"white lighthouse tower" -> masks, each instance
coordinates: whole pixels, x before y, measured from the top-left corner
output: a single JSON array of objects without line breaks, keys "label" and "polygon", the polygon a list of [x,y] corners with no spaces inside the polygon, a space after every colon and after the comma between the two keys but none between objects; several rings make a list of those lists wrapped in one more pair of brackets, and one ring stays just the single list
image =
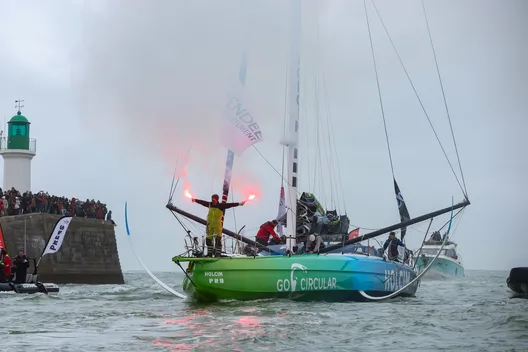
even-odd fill
[{"label": "white lighthouse tower", "polygon": [[8,123],[7,136],[3,136],[0,140],[0,155],[4,158],[3,189],[5,191],[14,188],[21,193],[31,190],[31,163],[32,159],[36,154],[36,139],[30,139],[30,123],[26,117],[21,114],[21,100],[17,100],[17,114],[10,119]]}]

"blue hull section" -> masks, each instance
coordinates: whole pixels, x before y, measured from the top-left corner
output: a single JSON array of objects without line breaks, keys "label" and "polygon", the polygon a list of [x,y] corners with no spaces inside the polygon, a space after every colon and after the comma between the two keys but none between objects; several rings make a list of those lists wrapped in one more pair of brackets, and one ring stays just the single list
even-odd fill
[{"label": "blue hull section", "polygon": [[[437,278],[454,277],[458,277],[465,276],[464,268],[457,263],[451,260],[439,257],[429,269],[427,273],[424,276],[424,278]],[[428,257],[424,260],[422,256],[419,256],[416,260],[416,267],[420,273],[426,266],[434,259],[434,257]]]},{"label": "blue hull section", "polygon": [[[345,286],[354,288],[353,292],[363,291],[372,296],[379,297],[388,295],[399,290],[408,284],[417,277],[416,272],[409,266],[394,262],[385,260],[379,257],[356,255],[348,255],[335,255],[346,258],[346,263],[344,270],[348,277],[350,284]],[[401,296],[415,296],[419,284],[419,280],[401,292]]]},{"label": "blue hull section", "polygon": [[[324,257],[336,260],[343,261],[342,272],[344,275],[340,286],[344,288],[339,296],[352,297],[351,300],[361,300],[361,295],[357,292],[364,291],[369,295],[379,297],[388,295],[399,290],[416,278],[417,274],[411,267],[395,262],[386,260],[381,257],[373,255],[368,256],[369,250],[367,246],[355,244],[356,245],[350,245],[330,253],[321,255],[313,254],[297,255],[292,258],[315,258],[319,257],[325,261]],[[419,280],[406,289],[400,294],[403,296],[414,296],[417,290],[419,284]],[[277,256],[284,255],[287,248],[285,244],[268,246],[277,252],[271,256]],[[322,270],[317,270],[322,273],[328,273]],[[332,295],[338,295],[335,290]],[[364,255],[351,253],[363,253]],[[312,291],[309,297],[315,293]]]}]

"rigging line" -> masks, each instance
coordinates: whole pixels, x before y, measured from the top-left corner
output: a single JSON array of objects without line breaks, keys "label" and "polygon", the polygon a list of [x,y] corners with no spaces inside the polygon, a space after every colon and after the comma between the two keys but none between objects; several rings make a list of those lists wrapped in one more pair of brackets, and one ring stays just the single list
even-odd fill
[{"label": "rigging line", "polygon": [[[323,114],[326,120],[321,122],[324,127],[324,131],[326,136],[323,141],[323,147],[326,153],[326,158],[327,170],[329,175],[330,183],[330,204],[333,209],[338,210],[338,205],[335,204],[339,202],[337,198],[337,194],[335,182],[334,183],[333,162],[332,153],[330,139],[331,137],[329,128],[329,123],[330,123],[328,118],[329,114],[328,105],[325,99],[324,110]],[[318,80],[317,84],[318,90],[318,100],[321,100],[320,85],[320,78],[321,72],[318,71]],[[323,127],[322,125],[321,130],[323,133]],[[326,90],[323,88],[323,92]]]},{"label": "rigging line", "polygon": [[[335,136],[334,124],[333,126],[329,107],[327,93],[327,87],[325,75],[323,70],[322,76],[324,88],[325,99],[327,103],[328,118],[329,124],[329,139],[332,144],[336,159],[335,165],[337,169],[337,175],[338,183],[340,187],[342,203],[344,208],[345,214],[347,214],[346,205],[344,194],[343,182],[342,182],[340,166],[339,160],[340,160],[339,156],[335,142],[335,138],[330,138],[330,134]],[[339,191],[336,185],[336,192],[340,192]]]},{"label": "rigging line", "polygon": [[[175,184],[173,191],[172,189],[172,194],[170,196],[170,201],[173,198],[174,194],[179,183],[180,177],[177,179],[176,186]],[[190,143],[187,153],[187,159],[189,158],[190,152],[192,148],[192,143]],[[179,156],[177,160],[177,166],[179,162]],[[175,169],[175,175],[176,173],[176,167]]]},{"label": "rigging line", "polygon": [[[306,162],[306,166],[307,170],[306,175],[308,175],[307,180],[308,178],[308,189],[312,189],[311,171],[310,162],[310,157],[309,148],[304,148],[306,157],[304,159]],[[302,128],[306,131],[300,136],[304,140],[299,139],[299,144],[306,143],[300,147],[310,146],[310,142],[309,133],[310,133],[309,124],[305,124]],[[299,104],[299,112],[302,108],[306,120],[308,120],[308,110],[307,105],[303,99],[303,104]],[[302,90],[303,92],[307,90],[306,80],[301,80],[302,86]],[[300,151],[303,148],[299,148]],[[304,165],[301,162],[300,165]],[[315,182],[313,186],[315,188]]]},{"label": "rigging line", "polygon": [[440,72],[438,63],[435,49],[433,43],[432,35],[430,29],[428,18],[425,7],[424,0],[421,1],[428,33],[435,63],[438,77],[441,90],[448,120],[454,144],[456,154],[461,174],[462,181],[464,188],[466,199],[467,197],[467,190],[464,175],[462,169],[460,158],[451,120],[445,93],[443,83]]},{"label": "rigging line", "polygon": [[[288,180],[283,177],[280,173],[271,163],[258,149],[254,144],[252,146],[257,152],[268,164],[282,179],[288,186],[293,188],[293,187],[289,182]],[[296,189],[295,190],[299,196],[302,193],[300,192]]]},{"label": "rigging line", "polygon": [[[435,218],[431,218],[426,232],[425,233],[424,238],[422,242],[422,244],[418,251],[416,255],[416,257],[420,257],[419,256],[425,243],[426,239],[427,236],[431,226],[434,219]],[[415,269],[415,268],[417,261],[414,261],[413,269]]]},{"label": "rigging line", "polygon": [[[339,207],[339,199],[341,199],[345,213],[346,215],[346,207],[344,194],[343,185],[341,178],[339,167],[339,156],[337,152],[337,148],[335,146],[335,138],[331,138],[334,134],[334,126],[332,122],[332,115],[330,111],[330,105],[328,102],[328,95],[327,93],[328,87],[326,84],[326,78],[323,70],[322,75],[324,89],[323,89],[325,100],[328,140],[329,152],[332,157],[332,164],[331,166],[332,178],[336,180],[339,185],[334,185],[335,190],[337,199],[337,207]],[[341,197],[339,197],[339,187],[341,190]]]},{"label": "rigging line", "polygon": [[[453,219],[456,219],[459,214],[466,208],[464,207],[460,209],[459,209],[455,215],[454,214]],[[450,224],[451,220],[449,220],[437,230],[440,231],[446,226],[449,224]]]},{"label": "rigging line", "polygon": [[386,139],[387,146],[391,169],[393,178],[395,178],[394,170],[390,145],[388,134],[383,102],[380,85],[379,81],[379,77],[377,68],[375,55],[372,38],[368,13],[366,4],[366,0],[364,0],[364,6],[367,25],[371,50],[372,57],[374,68],[376,80],[381,112],[383,120]]},{"label": "rigging line", "polygon": [[[321,107],[320,78],[320,71],[321,63],[320,49],[315,56],[315,67],[314,72],[317,110],[318,134],[318,148],[320,155],[320,172],[321,184],[323,192],[323,198],[326,206],[328,206],[328,199],[325,187],[326,180],[323,171],[323,157],[325,159],[327,166],[330,166],[330,156],[325,141],[320,140],[324,138],[323,133],[323,126],[324,124],[321,118]],[[316,47],[319,47],[320,43],[320,23],[319,19],[316,23]],[[333,186],[334,185],[330,184],[330,206],[334,207],[335,203],[334,199]],[[330,182],[332,177],[330,172]],[[324,148],[324,152],[320,150]]]},{"label": "rigging line", "polygon": [[[316,148],[314,172],[314,191],[316,190],[317,184],[317,180],[319,180],[318,173],[320,170],[319,164],[320,156],[319,133],[319,119],[318,104],[317,99],[314,100],[315,108],[314,106],[315,116],[315,140]],[[314,89],[316,88],[316,84],[315,73],[314,71]],[[316,93],[313,94],[317,97]]]},{"label": "rigging line", "polygon": [[168,203],[169,202],[171,201],[174,194],[174,190],[175,186],[174,185],[176,177],[176,171],[179,160],[179,158],[177,158],[176,164],[173,175],[171,186],[169,193]]},{"label": "rigging line", "polygon": [[[337,183],[339,183],[336,174],[336,166],[335,164],[339,162],[334,160],[339,159],[336,151],[332,149],[332,132],[333,132],[331,124],[332,124],[330,108],[328,101],[328,97],[326,83],[324,72],[321,73],[323,84],[323,91],[325,103],[326,119],[326,130],[327,138],[328,150],[327,150],[330,173],[332,193],[336,192],[335,193],[336,201],[336,210],[341,206],[340,201],[339,191]],[[341,209],[337,210],[341,213]]]},{"label": "rigging line", "polygon": [[182,227],[187,233],[190,233],[191,232],[182,222],[176,214],[172,211],[171,212],[176,219]]},{"label": "rigging line", "polygon": [[[288,81],[289,67],[289,63],[287,59],[286,67],[285,84],[284,105],[283,127],[283,138],[286,139],[287,120],[288,114]],[[285,161],[285,157],[286,147],[284,144],[282,147],[282,163],[281,176],[284,176]],[[281,183],[281,187],[282,187],[284,183],[282,178]]]},{"label": "rigging line", "polygon": [[383,27],[395,52],[409,82],[426,117],[440,146],[441,149],[454,175],[456,180],[464,195],[465,195],[464,190],[452,165],[442,144],[429,116],[417,91],[403,62],[388,31],[380,14],[373,0],[371,1]]},{"label": "rigging line", "polygon": [[[317,124],[317,139],[318,161],[318,165],[317,163],[319,173],[318,178],[319,176],[319,185],[321,192],[323,196],[322,198],[325,204],[328,205],[327,199],[328,199],[325,188],[324,176],[323,171],[323,154],[321,150],[321,134],[320,132],[322,128],[320,114],[320,104],[319,85],[318,83],[319,81],[317,73],[319,72],[314,72],[315,89],[316,101],[315,99],[316,104]],[[323,146],[324,149],[324,143]]]}]

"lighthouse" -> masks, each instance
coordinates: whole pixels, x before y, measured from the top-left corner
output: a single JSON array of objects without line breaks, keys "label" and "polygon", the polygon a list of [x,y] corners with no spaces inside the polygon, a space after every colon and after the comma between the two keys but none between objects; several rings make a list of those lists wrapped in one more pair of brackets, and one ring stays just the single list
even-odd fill
[{"label": "lighthouse", "polygon": [[2,136],[0,143],[0,154],[4,158],[3,189],[5,191],[14,188],[21,193],[31,190],[31,162],[36,153],[36,139],[30,139],[30,123],[26,117],[22,115],[20,101],[16,101],[18,110],[15,116],[8,121],[7,136]]}]

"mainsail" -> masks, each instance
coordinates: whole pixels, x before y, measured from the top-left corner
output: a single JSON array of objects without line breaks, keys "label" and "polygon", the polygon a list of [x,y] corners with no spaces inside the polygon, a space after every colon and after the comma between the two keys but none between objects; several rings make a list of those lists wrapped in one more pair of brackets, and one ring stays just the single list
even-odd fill
[{"label": "mainsail", "polygon": [[[244,90],[246,78],[247,64],[247,55],[244,53],[239,73],[239,79],[234,88],[230,93],[226,107],[227,118],[224,126],[223,137],[224,146],[228,149],[224,178],[222,196],[222,203],[226,203],[228,199],[234,161],[235,153],[240,156],[248,147],[262,140],[262,132],[258,124],[254,118],[253,111],[248,105]],[[222,225],[224,221],[224,213],[222,216]]]}]

